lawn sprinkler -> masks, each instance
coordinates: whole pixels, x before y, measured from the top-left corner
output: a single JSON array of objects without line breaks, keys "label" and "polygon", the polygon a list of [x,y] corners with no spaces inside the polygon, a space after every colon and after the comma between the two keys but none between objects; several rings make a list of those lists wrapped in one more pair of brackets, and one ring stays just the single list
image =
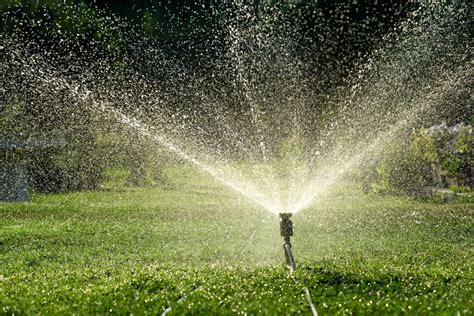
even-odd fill
[{"label": "lawn sprinkler", "polygon": [[284,243],[283,247],[285,252],[286,262],[291,272],[295,271],[295,264],[293,256],[291,250],[291,246],[290,237],[293,236],[293,224],[290,218],[291,218],[292,214],[290,213],[280,213],[280,231],[282,238],[283,236]]}]

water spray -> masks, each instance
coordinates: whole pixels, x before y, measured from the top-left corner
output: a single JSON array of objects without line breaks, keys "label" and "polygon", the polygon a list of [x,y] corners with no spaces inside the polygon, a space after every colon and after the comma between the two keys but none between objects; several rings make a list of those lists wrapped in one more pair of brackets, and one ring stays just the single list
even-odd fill
[{"label": "water spray", "polygon": [[291,220],[292,213],[280,213],[280,233],[283,238],[284,242],[283,247],[285,252],[286,262],[291,272],[295,271],[295,263],[293,255],[292,256],[290,237],[293,236],[293,224]]}]

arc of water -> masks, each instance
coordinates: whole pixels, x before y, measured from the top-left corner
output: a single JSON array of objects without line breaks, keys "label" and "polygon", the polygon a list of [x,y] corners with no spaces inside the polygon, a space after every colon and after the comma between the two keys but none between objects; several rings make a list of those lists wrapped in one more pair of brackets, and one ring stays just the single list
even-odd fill
[{"label": "arc of water", "polygon": [[37,88],[42,87],[56,93],[59,91],[67,91],[70,97],[76,100],[92,104],[92,108],[105,115],[112,113],[115,119],[129,126],[143,135],[148,137],[161,146],[209,174],[219,182],[273,213],[280,213],[284,211],[279,204],[269,198],[253,185],[244,179],[235,179],[224,169],[213,166],[199,159],[185,151],[178,145],[164,136],[150,129],[147,125],[135,118],[126,115],[109,104],[105,102],[100,102],[92,97],[92,92],[81,87],[80,83],[73,83],[60,76],[55,70],[39,58],[28,58],[22,57],[19,53],[11,57],[20,62],[25,69],[23,73],[38,84]]},{"label": "arc of water", "polygon": [[187,153],[174,143],[169,140],[165,137],[151,131],[145,124],[134,118],[130,117],[111,107],[94,101],[95,107],[105,112],[112,111],[115,117],[121,122],[131,127],[143,135],[148,137],[177,155],[181,158],[191,163],[201,169],[205,171],[223,184],[253,201],[272,212],[280,212],[280,210],[275,210],[275,205],[256,189],[247,185],[246,186],[242,183],[235,183],[229,180],[216,168],[199,160],[193,156]]},{"label": "arc of water", "polygon": [[323,173],[322,177],[326,179],[321,181],[321,177],[317,177],[311,181],[295,205],[290,211],[294,213],[309,206],[314,200],[323,190],[327,190],[336,183],[343,176],[354,167],[362,162],[367,155],[383,149],[387,144],[391,142],[400,130],[412,125],[415,120],[421,115],[426,113],[433,108],[433,103],[440,100],[436,99],[439,95],[445,96],[451,91],[461,87],[466,81],[466,79],[472,77],[472,72],[467,66],[460,66],[451,73],[452,77],[443,77],[438,80],[440,83],[435,95],[433,91],[429,95],[424,98],[420,97],[411,102],[411,107],[400,114],[400,120],[395,124],[390,127],[388,131],[378,135],[375,140],[368,145],[357,154],[352,157],[345,163],[336,165],[329,170],[333,172],[327,177],[328,172]]}]

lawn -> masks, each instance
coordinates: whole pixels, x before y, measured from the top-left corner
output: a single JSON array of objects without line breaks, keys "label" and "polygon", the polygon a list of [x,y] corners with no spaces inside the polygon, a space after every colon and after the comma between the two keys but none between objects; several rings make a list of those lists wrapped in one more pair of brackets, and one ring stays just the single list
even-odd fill
[{"label": "lawn", "polygon": [[319,314],[351,313],[380,314],[474,314],[474,204],[450,202],[443,204],[402,198],[367,196],[350,186],[294,216],[295,235],[292,240],[297,269],[292,276],[285,267],[277,215],[270,214],[194,171],[182,167],[167,171],[171,183],[163,188],[147,188],[135,189],[112,186],[101,192],[87,192],[58,195],[34,195],[29,204],[0,203],[0,314],[158,314],[172,305],[171,314],[309,314],[304,288],[308,288]]}]

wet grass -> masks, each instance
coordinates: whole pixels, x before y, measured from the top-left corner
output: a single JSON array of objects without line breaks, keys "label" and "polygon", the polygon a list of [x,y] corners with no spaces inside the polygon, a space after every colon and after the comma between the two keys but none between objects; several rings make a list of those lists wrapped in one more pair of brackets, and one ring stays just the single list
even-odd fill
[{"label": "wet grass", "polygon": [[474,314],[474,270],[474,204],[458,203],[439,204],[399,198],[366,196],[351,187],[335,193],[328,199],[294,216],[295,232],[293,243],[298,270],[290,276],[284,265],[277,216],[269,214],[201,176],[196,177],[188,170],[175,169],[168,172],[174,183],[166,189],[133,189],[109,187],[106,192],[88,192],[59,195],[36,195],[29,204],[0,204],[0,314],[100,314],[111,313],[156,314],[173,305],[173,314],[278,314],[309,313],[303,288],[308,287],[319,314],[352,313],[379,314]]}]

